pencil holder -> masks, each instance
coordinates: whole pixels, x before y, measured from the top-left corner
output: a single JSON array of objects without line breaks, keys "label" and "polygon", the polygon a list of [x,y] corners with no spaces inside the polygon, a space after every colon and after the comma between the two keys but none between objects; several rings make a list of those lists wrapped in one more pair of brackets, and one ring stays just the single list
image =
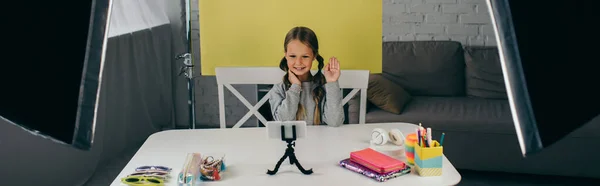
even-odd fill
[{"label": "pencil holder", "polygon": [[[442,174],[443,147],[438,145],[439,146],[429,147],[422,147],[418,145],[415,145],[415,168],[417,172],[420,176],[441,176]],[[434,140],[433,143],[438,144],[438,142]]]},{"label": "pencil holder", "polygon": [[414,165],[414,157],[415,148],[417,141],[417,137],[416,133],[412,133],[408,135],[407,134],[405,141],[405,154],[407,159],[407,163],[412,166],[413,165]]}]

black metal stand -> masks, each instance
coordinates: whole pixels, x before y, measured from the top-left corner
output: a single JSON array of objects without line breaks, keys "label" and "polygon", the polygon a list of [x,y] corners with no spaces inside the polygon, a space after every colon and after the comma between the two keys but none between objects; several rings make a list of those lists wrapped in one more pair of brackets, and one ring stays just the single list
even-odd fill
[{"label": "black metal stand", "polygon": [[182,74],[186,76],[187,81],[188,95],[189,121],[189,125],[190,129],[195,129],[196,118],[195,113],[195,93],[194,84],[193,69],[194,65],[192,63],[191,54],[189,53],[183,53],[185,54],[178,55],[175,60],[184,59],[182,69],[181,67],[179,75],[181,76]]},{"label": "black metal stand", "polygon": [[287,142],[287,147],[283,156],[277,163],[274,169],[275,170],[268,170],[266,174],[273,175],[277,173],[280,166],[283,162],[285,159],[289,157],[290,163],[291,165],[295,164],[300,171],[304,174],[308,175],[313,173],[312,169],[306,170],[303,168],[297,159],[294,152],[294,149],[296,137],[296,127],[292,125],[292,133],[293,137],[291,138],[286,138],[285,135],[285,131],[284,126],[281,126],[281,130],[282,140]]},{"label": "black metal stand", "polygon": [[195,129],[196,118],[195,105],[195,98],[194,75],[193,70],[194,66],[192,60],[192,47],[193,43],[191,37],[191,16],[192,5],[190,0],[180,0],[187,6],[185,11],[186,15],[186,32],[187,46],[186,53],[181,54],[176,56],[175,60],[183,59],[183,65],[180,70],[179,76],[183,75],[187,78],[188,98],[189,125],[189,129]]}]

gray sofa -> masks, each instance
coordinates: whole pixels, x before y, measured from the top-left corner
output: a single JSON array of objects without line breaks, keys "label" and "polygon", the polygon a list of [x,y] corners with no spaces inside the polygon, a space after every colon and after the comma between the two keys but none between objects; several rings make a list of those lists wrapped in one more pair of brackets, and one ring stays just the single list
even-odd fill
[{"label": "gray sofa", "polygon": [[[411,98],[404,106],[401,113],[396,114],[383,110],[369,103],[366,118],[367,123],[403,122],[421,123],[426,127],[432,127],[435,136],[439,137],[442,131],[446,133],[444,153],[457,169],[537,174],[587,177],[600,178],[600,159],[595,157],[600,151],[595,147],[600,141],[600,135],[593,131],[600,132],[600,117],[596,117],[592,122],[572,133],[565,138],[541,152],[524,158],[520,151],[503,80],[497,48],[493,47],[464,47],[460,43],[451,41],[414,41],[410,42],[383,42],[383,71],[380,75],[406,90]],[[358,123],[359,94],[348,103],[348,115],[349,123]]]}]

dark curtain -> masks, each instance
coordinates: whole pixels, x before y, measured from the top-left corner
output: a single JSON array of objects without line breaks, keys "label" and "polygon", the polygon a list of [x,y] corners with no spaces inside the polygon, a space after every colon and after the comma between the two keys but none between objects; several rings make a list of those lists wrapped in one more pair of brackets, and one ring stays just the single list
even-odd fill
[{"label": "dark curtain", "polygon": [[107,48],[102,90],[99,107],[98,123],[105,124],[105,145],[103,151],[103,157],[110,159],[112,155],[118,154],[130,147],[141,144],[151,134],[171,126],[173,117],[172,75],[171,64],[174,60],[171,50],[171,26],[167,24],[149,29],[110,38],[107,44]]}]

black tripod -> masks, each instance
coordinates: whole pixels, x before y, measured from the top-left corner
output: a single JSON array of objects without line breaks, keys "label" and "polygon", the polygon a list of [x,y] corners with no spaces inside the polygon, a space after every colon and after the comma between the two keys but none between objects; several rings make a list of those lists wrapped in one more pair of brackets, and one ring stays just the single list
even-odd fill
[{"label": "black tripod", "polygon": [[268,170],[266,174],[273,175],[277,173],[280,166],[283,162],[285,159],[289,157],[290,163],[291,164],[295,164],[300,171],[304,174],[308,175],[313,173],[312,169],[306,170],[301,166],[296,157],[294,151],[295,142],[296,138],[296,130],[295,126],[292,126],[292,133],[293,137],[291,138],[285,138],[285,130],[283,125],[282,124],[281,129],[282,140],[287,142],[287,148],[286,148],[284,156],[278,161],[274,169],[275,170]]}]

